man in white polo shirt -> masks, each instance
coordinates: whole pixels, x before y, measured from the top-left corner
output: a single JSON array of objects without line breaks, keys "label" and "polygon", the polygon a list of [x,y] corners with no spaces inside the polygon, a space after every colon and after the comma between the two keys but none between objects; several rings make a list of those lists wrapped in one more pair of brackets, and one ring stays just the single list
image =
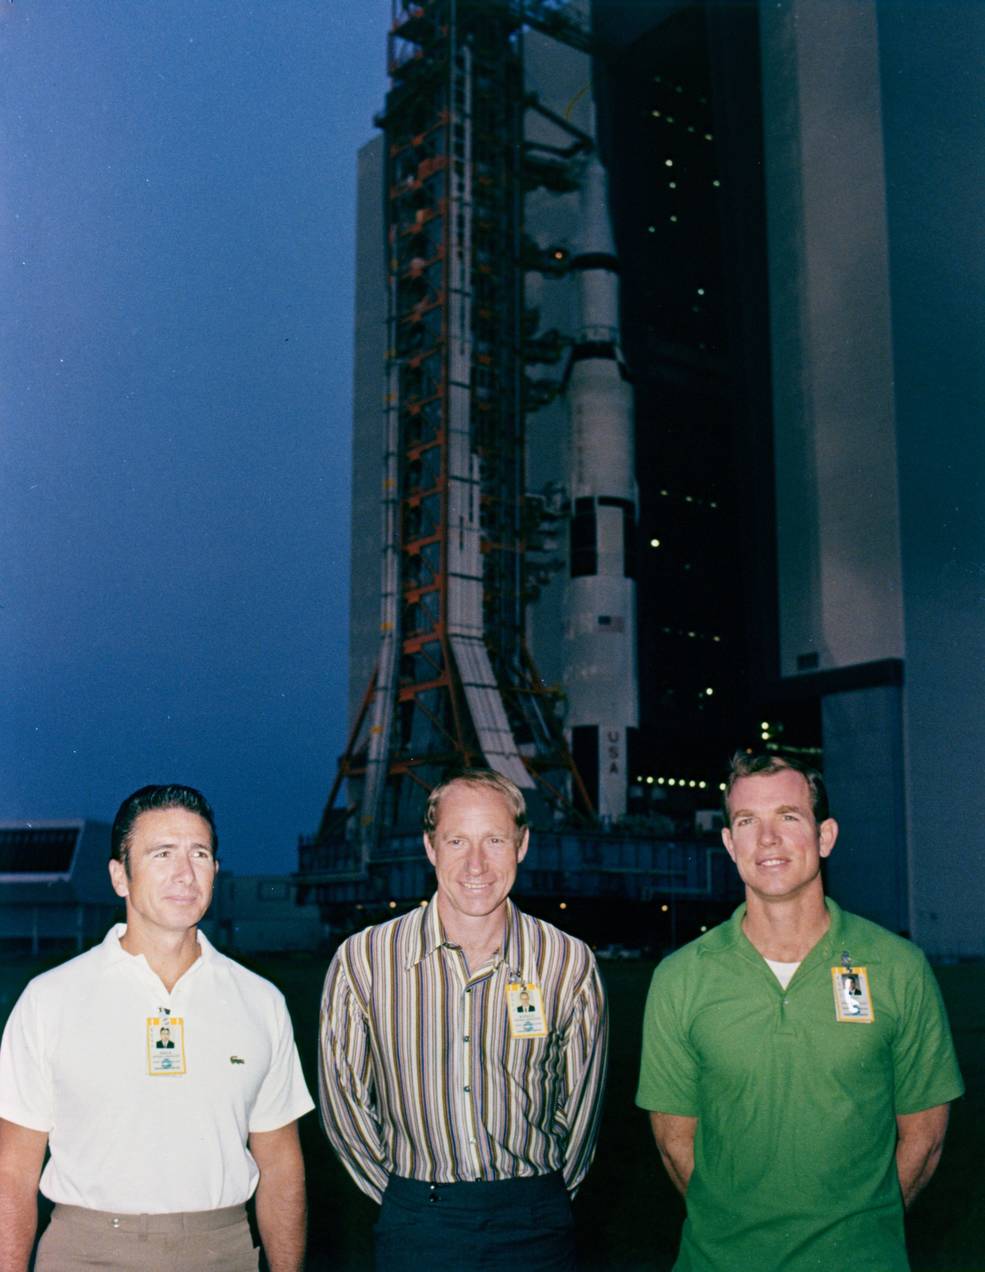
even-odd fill
[{"label": "man in white polo shirt", "polygon": [[284,998],[274,986],[217,952],[196,928],[210,903],[217,866],[215,820],[206,798],[188,786],[144,786],[123,802],[113,825],[110,872],[113,888],[126,901],[126,924],[114,926],[101,945],[32,981],[12,1011],[0,1048],[0,1272],[26,1272],[35,1235],[37,1186],[56,1206],[39,1246],[36,1272],[70,1272],[86,1268],[238,1272],[259,1267],[244,1206],[255,1190],[257,1227],[271,1272],[296,1272],[303,1265],[306,1220],[304,1172],[296,1121],[314,1107],[302,1076]]}]

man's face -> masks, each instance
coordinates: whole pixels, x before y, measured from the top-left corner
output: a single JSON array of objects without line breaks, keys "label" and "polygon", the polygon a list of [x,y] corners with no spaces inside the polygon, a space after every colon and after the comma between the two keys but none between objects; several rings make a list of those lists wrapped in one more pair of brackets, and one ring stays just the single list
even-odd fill
[{"label": "man's face", "polygon": [[160,1028],[160,1040],[165,1043],[170,1040],[170,1033],[169,1029],[165,1028]]},{"label": "man's face", "polygon": [[810,789],[803,775],[791,769],[784,769],[774,774],[761,774],[737,779],[729,796],[731,828],[722,829],[722,837],[726,848],[736,865],[747,890],[766,900],[778,900],[791,897],[813,884],[820,874],[820,860],[830,854],[837,836],[837,823],[830,818],[816,826],[811,805]]},{"label": "man's face", "polygon": [[515,880],[517,866],[527,852],[528,832],[524,831],[519,838],[512,809],[507,799],[496,790],[463,782],[453,782],[442,795],[438,807],[438,822],[432,835],[424,837],[426,852],[436,872],[439,907],[446,920],[454,915],[472,918],[487,917],[503,906]]},{"label": "man's face", "polygon": [[146,932],[157,931],[180,932],[196,925],[210,905],[217,864],[213,856],[211,828],[201,816],[181,807],[149,810],[139,815],[132,828],[129,852],[129,875],[121,862],[110,861],[111,880],[118,895],[126,898],[128,931]]}]

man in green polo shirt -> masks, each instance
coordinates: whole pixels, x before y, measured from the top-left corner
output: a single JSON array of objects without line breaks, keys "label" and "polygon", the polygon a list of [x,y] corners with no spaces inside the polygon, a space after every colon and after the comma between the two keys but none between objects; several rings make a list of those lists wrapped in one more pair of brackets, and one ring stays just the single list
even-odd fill
[{"label": "man in green polo shirt", "polygon": [[736,755],[726,789],[724,843],[746,887],[746,900],[729,921],[664,960],[654,973],[646,1007],[638,1104],[649,1112],[658,1149],[672,1181],[686,1199],[687,1215],[675,1272],[908,1272],[902,1213],[934,1173],[942,1149],[950,1102],[964,1091],[939,990],[923,954],[913,944],[843,910],[824,897],[819,863],[833,848],[838,832],[819,773],[791,757]]}]

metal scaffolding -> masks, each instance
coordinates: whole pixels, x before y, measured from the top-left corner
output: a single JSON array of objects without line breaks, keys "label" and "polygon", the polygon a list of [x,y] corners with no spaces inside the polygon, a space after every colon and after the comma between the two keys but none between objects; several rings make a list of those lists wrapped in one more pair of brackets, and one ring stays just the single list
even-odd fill
[{"label": "metal scaffolding", "polygon": [[[484,763],[502,772],[558,816],[572,811],[573,791],[584,808],[586,797],[566,746],[557,705],[541,682],[524,645],[525,542],[523,319],[523,87],[519,32],[529,24],[574,44],[588,36],[561,6],[491,0],[394,0],[389,46],[391,87],[380,123],[385,133],[388,277],[388,323],[383,460],[383,554],[380,646],[376,667],[328,801],[317,840],[339,837],[344,819],[364,871],[380,833],[417,824],[426,793],[452,767]],[[342,785],[348,789],[348,808],[334,809]]]}]

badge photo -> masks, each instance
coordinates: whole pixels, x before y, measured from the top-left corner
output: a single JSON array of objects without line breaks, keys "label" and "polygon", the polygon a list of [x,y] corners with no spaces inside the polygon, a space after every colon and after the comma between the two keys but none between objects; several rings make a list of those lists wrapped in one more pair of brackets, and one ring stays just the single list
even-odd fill
[{"label": "badge photo", "polygon": [[146,1037],[147,1071],[150,1076],[179,1076],[186,1073],[183,1017],[167,1016],[160,1017],[155,1016],[146,1018]]},{"label": "badge photo", "polygon": [[831,971],[837,1021],[847,1023],[871,1023],[875,1020],[867,971],[865,967],[844,965],[832,967]]},{"label": "badge photo", "polygon": [[508,984],[506,994],[508,1015],[511,1035],[514,1039],[543,1037],[547,1035],[547,1029],[542,997],[540,989],[535,983],[514,982]]}]

